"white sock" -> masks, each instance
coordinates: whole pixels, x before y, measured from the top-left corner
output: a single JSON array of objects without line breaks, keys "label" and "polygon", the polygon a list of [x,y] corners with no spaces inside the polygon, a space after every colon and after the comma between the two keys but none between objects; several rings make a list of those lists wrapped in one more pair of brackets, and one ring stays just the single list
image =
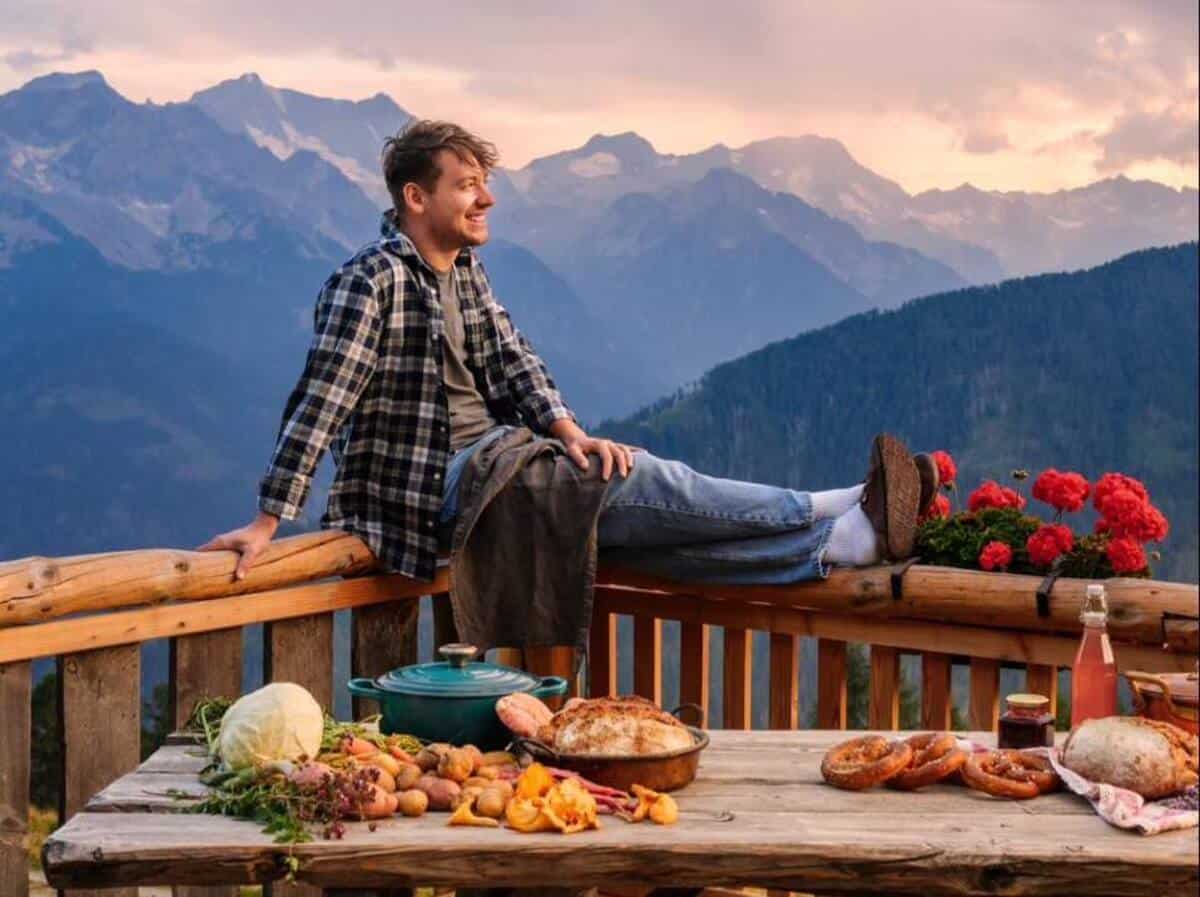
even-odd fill
[{"label": "white sock", "polygon": [[837,518],[832,529],[825,557],[827,563],[839,566],[866,566],[878,563],[882,556],[878,538],[870,522],[860,506],[856,505]]},{"label": "white sock", "polygon": [[839,517],[858,504],[862,494],[864,487],[861,483],[852,487],[814,492],[810,493],[814,516],[814,519],[826,519]]}]

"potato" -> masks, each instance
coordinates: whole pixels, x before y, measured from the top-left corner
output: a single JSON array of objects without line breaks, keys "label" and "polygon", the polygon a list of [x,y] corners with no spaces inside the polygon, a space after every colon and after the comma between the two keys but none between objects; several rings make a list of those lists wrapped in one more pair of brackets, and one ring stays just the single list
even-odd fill
[{"label": "potato", "polygon": [[327,776],[333,776],[333,769],[325,763],[310,761],[295,767],[288,777],[293,784],[303,787],[314,787],[322,784]]},{"label": "potato", "polygon": [[375,785],[367,783],[370,790],[370,798],[357,808],[359,817],[363,819],[375,819],[384,818],[393,814],[396,806],[391,795]]},{"label": "potato", "polygon": [[485,777],[477,776],[471,776],[462,783],[463,788],[474,787],[482,789],[486,788],[495,783],[493,780]]},{"label": "potato", "polygon": [[389,794],[394,792],[398,789],[395,780],[387,770],[372,765],[371,767],[377,774],[377,776],[373,783]]},{"label": "potato", "polygon": [[467,744],[460,749],[469,755],[471,762],[471,768],[472,774],[482,766],[483,753],[474,745]]},{"label": "potato", "polygon": [[459,795],[453,800],[452,809],[456,809],[461,803],[472,801],[482,793],[484,789],[482,786],[475,786],[465,787],[465,786],[460,789]]},{"label": "potato", "polygon": [[492,766],[482,766],[475,770],[473,777],[488,780],[495,780],[499,778],[499,768]]},{"label": "potato", "polygon": [[404,764],[394,778],[397,790],[402,791],[413,789],[422,775],[420,768],[414,764]]},{"label": "potato", "polygon": [[480,760],[480,767],[517,765],[516,757],[512,753],[504,751],[491,751],[482,754]]},{"label": "potato", "polygon": [[429,800],[429,808],[436,811],[444,811],[452,809],[461,791],[459,784],[453,781],[436,777],[432,775],[424,775],[415,783],[415,788],[425,793]]},{"label": "potato", "polygon": [[463,750],[452,748],[441,755],[437,768],[437,775],[442,778],[452,780],[459,783],[466,781],[471,775],[473,767],[473,761],[470,754]]},{"label": "potato", "polygon": [[512,782],[501,780],[490,782],[485,790],[497,791],[503,795],[506,802],[514,796],[514,788]]},{"label": "potato", "polygon": [[493,788],[487,788],[476,798],[475,810],[479,815],[497,819],[503,817],[508,799],[501,790]]},{"label": "potato", "polygon": [[387,752],[380,751],[372,755],[368,755],[359,759],[370,765],[377,766],[386,771],[393,777],[398,773],[401,767],[400,761],[393,757]]},{"label": "potato", "polygon": [[440,753],[434,750],[432,746],[426,746],[416,755],[415,760],[418,767],[424,772],[428,772],[436,769],[440,760]]},{"label": "potato", "polygon": [[417,817],[423,815],[429,807],[429,798],[425,792],[415,789],[411,789],[398,794],[398,811],[407,817]]}]

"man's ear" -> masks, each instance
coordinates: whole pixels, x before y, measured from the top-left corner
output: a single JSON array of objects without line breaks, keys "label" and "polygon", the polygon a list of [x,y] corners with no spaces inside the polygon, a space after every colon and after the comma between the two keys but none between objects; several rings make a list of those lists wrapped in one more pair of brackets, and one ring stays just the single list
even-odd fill
[{"label": "man's ear", "polygon": [[406,212],[421,214],[423,213],[426,200],[424,192],[415,182],[407,182],[402,189],[402,194],[405,201]]}]

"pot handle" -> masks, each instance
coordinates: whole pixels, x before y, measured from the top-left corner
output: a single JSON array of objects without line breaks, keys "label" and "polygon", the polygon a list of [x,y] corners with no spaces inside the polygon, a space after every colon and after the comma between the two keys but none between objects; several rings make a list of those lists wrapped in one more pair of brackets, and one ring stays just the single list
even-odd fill
[{"label": "pot handle", "polygon": [[354,678],[349,681],[347,686],[350,693],[355,696],[373,699],[378,701],[385,692],[377,687],[372,679],[368,678]]},{"label": "pot handle", "polygon": [[1161,690],[1167,710],[1173,716],[1183,716],[1177,710],[1172,699],[1169,683],[1166,679],[1158,675],[1137,671],[1125,671],[1124,674],[1131,687],[1136,711],[1139,715],[1145,715],[1147,707],[1147,702],[1142,693],[1143,684],[1150,684],[1157,685]]},{"label": "pot handle", "polygon": [[670,714],[684,723],[682,715],[683,711],[689,711],[695,714],[696,720],[694,724],[697,727],[701,727],[704,719],[704,709],[697,703],[688,702],[680,705],[670,711]]},{"label": "pot handle", "polygon": [[533,696],[539,698],[564,696],[567,693],[569,684],[567,679],[555,676],[548,676],[542,678],[537,686],[529,693]]},{"label": "pot handle", "polygon": [[515,753],[523,752],[529,754],[533,759],[548,762],[552,765],[557,766],[559,762],[559,756],[556,751],[544,744],[534,739],[521,736],[514,736],[512,742],[508,745],[508,749]]}]

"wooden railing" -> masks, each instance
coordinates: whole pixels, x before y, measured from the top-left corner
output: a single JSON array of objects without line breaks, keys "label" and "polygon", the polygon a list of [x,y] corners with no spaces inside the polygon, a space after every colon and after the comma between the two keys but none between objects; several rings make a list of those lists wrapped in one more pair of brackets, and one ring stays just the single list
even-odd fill
[{"label": "wooden railing", "polygon": [[[63,775],[60,814],[64,819],[81,809],[95,792],[138,764],[140,748],[140,645],[153,639],[170,638],[170,718],[179,726],[199,696],[241,693],[243,627],[261,622],[265,679],[302,683],[326,708],[333,705],[333,612],[352,610],[350,675],[370,677],[418,659],[415,623],[420,595],[443,596],[448,584],[444,570],[432,585],[373,572],[373,557],[356,537],[326,532],[279,540],[271,545],[243,581],[233,582],[233,554],[151,550],[58,559],[31,558],[0,564],[0,896],[26,897],[28,872],[24,847],[29,795],[31,660],[53,656],[58,670],[58,736]],[[667,583],[620,570],[600,570],[585,687],[593,696],[617,691],[619,617],[633,618],[632,689],[658,701],[663,696],[663,622],[679,622],[679,699],[708,709],[711,666],[719,662],[723,694],[721,719],[707,721],[713,727],[746,728],[752,723],[753,632],[769,632],[768,724],[780,730],[799,726],[800,689],[815,689],[817,727],[846,728],[848,644],[869,644],[868,726],[880,729],[898,728],[902,654],[921,654],[921,727],[950,728],[952,666],[964,662],[970,666],[969,725],[992,730],[998,714],[1001,665],[1024,666],[1028,689],[1057,698],[1057,670],[1073,663],[1084,582],[1059,579],[1047,601],[1036,600],[1040,579],[915,566],[902,573],[884,568],[837,571],[826,581],[791,587],[738,588]],[[1197,587],[1141,580],[1109,580],[1110,626],[1120,667],[1158,671],[1191,669],[1197,659]],[[500,660],[540,674],[570,674],[575,657],[568,648],[500,649]],[[800,640],[804,635],[817,638],[817,682],[800,682]],[[435,642],[453,639],[447,601],[434,601]],[[229,897],[231,888],[176,888],[178,897]],[[274,886],[274,894],[312,894],[308,885]],[[710,635],[723,629],[719,659],[710,656]],[[355,700],[356,718],[373,709]],[[131,888],[102,893],[133,896]]]}]

